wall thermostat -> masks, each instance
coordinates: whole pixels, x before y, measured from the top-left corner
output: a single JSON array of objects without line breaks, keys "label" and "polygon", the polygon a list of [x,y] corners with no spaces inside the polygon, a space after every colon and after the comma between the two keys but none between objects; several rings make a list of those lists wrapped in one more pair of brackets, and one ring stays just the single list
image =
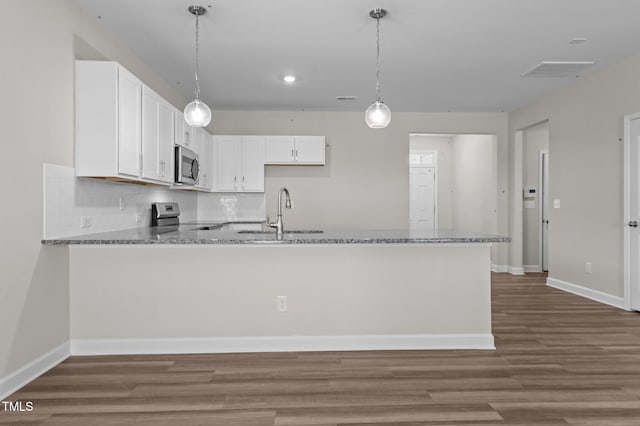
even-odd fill
[{"label": "wall thermostat", "polygon": [[526,198],[536,198],[536,194],[537,192],[536,188],[532,187],[528,187],[523,190],[523,197]]}]

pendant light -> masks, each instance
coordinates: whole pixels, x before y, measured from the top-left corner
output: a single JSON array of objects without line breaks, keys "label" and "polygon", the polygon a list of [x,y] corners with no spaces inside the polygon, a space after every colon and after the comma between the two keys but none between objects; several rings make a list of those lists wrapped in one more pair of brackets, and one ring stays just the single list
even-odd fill
[{"label": "pendant light", "polygon": [[377,37],[376,78],[376,96],[375,101],[365,110],[365,121],[370,128],[386,128],[391,119],[391,112],[388,106],[382,101],[382,97],[380,91],[380,67],[379,63],[380,51],[380,19],[384,17],[388,12],[384,9],[377,8],[369,12],[370,17],[376,19]]},{"label": "pendant light", "polygon": [[197,127],[205,127],[210,123],[212,114],[210,108],[203,102],[199,98],[200,91],[198,75],[199,61],[199,16],[206,14],[206,9],[202,6],[193,5],[188,7],[188,11],[196,17],[195,27],[196,31],[195,44],[195,99],[186,106],[184,110],[184,119],[190,126]]}]

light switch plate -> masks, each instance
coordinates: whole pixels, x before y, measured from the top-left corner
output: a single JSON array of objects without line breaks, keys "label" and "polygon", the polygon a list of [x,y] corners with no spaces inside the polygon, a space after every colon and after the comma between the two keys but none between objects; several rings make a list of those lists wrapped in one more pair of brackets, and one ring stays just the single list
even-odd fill
[{"label": "light switch plate", "polygon": [[553,208],[558,209],[561,207],[560,199],[554,199],[553,202]]}]

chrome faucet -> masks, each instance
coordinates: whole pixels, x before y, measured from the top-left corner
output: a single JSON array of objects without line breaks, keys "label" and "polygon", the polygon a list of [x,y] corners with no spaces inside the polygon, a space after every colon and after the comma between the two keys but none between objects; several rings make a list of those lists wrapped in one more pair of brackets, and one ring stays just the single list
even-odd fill
[{"label": "chrome faucet", "polygon": [[290,195],[288,189],[284,187],[282,187],[279,192],[278,197],[278,205],[277,218],[276,222],[272,223],[267,223],[268,226],[276,229],[276,238],[280,241],[283,237],[283,232],[282,209],[282,194],[284,193],[286,198],[285,205],[285,209],[291,209],[292,207]]}]

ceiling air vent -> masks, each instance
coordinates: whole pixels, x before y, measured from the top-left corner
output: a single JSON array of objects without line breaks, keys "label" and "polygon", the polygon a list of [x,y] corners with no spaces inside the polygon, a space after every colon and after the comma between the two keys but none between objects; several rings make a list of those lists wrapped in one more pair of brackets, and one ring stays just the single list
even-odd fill
[{"label": "ceiling air vent", "polygon": [[523,77],[555,77],[555,78],[579,75],[586,69],[595,64],[595,61],[543,61],[520,75]]},{"label": "ceiling air vent", "polygon": [[337,96],[337,100],[342,101],[353,101],[357,99],[357,96],[348,95],[345,95],[341,96]]}]

